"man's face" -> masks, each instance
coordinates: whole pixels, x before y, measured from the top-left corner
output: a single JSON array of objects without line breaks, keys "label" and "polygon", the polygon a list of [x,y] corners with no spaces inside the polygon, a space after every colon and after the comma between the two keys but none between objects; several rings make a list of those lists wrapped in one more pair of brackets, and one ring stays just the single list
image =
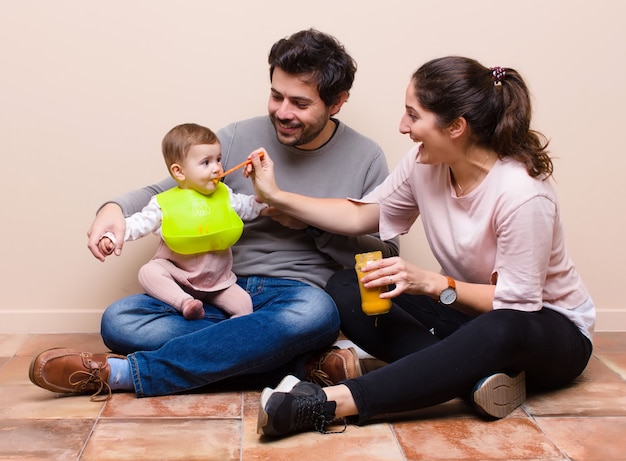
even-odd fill
[{"label": "man's face", "polygon": [[306,81],[306,76],[289,74],[277,67],[273,72],[271,90],[268,106],[269,115],[275,129],[278,140],[283,144],[307,150],[315,149],[326,143],[332,134],[332,130],[325,130],[330,120],[330,108],[325,105],[318,93],[315,85]]}]

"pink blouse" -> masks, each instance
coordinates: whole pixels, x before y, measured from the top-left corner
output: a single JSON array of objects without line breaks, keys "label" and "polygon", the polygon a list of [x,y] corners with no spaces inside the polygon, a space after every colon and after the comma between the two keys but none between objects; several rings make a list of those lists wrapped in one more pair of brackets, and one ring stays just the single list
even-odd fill
[{"label": "pink blouse", "polygon": [[457,197],[451,179],[449,168],[445,165],[428,165],[419,163],[418,146],[408,152],[388,178],[360,201],[380,204],[380,234],[385,240],[407,232],[420,215],[433,254],[441,266],[442,273],[464,282],[496,285],[493,309],[506,308],[535,312],[545,306],[562,312],[573,320],[586,335],[591,336],[595,320],[595,309],[589,295],[566,250],[557,197],[551,181],[530,177],[521,163],[511,160],[498,160],[483,181],[465,196]]}]

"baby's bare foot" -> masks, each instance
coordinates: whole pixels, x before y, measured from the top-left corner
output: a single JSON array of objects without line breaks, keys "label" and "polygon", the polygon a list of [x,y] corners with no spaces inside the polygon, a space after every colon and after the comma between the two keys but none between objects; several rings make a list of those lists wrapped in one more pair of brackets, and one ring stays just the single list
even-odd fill
[{"label": "baby's bare foot", "polygon": [[204,314],[205,314],[202,301],[193,298],[189,298],[184,301],[182,307],[182,313],[184,318],[188,320],[196,320],[204,318]]}]

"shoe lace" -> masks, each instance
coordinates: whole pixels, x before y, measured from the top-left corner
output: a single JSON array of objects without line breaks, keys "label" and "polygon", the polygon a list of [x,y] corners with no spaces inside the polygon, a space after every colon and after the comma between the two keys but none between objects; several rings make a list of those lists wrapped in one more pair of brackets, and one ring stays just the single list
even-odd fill
[{"label": "shoe lace", "polygon": [[330,378],[328,374],[319,368],[311,370],[309,377],[310,381],[318,384],[322,386],[331,386],[335,384]]},{"label": "shoe lace", "polygon": [[[100,368],[93,368],[91,372],[81,370],[73,372],[68,379],[70,385],[75,386],[76,392],[81,392],[87,388],[87,386],[92,385],[96,387],[95,393],[90,397],[90,401],[96,402],[107,401],[112,397],[112,391],[110,385],[100,377]],[[106,389],[106,393],[102,391]]]},{"label": "shoe lace", "polygon": [[324,363],[328,357],[334,350],[334,348],[327,351],[322,355],[320,356],[312,370],[310,372],[308,378],[310,381],[318,384],[322,386],[330,386],[335,384],[330,378],[330,376],[324,371],[322,369]]},{"label": "shoe lace", "polygon": [[[312,428],[323,434],[340,433],[345,431],[347,427],[347,423],[345,418],[336,419],[332,411],[325,408],[325,403],[313,396],[300,396],[298,407],[295,416],[295,430],[300,431]],[[338,421],[342,422],[344,427],[340,430],[332,431],[327,430],[327,427]]]}]

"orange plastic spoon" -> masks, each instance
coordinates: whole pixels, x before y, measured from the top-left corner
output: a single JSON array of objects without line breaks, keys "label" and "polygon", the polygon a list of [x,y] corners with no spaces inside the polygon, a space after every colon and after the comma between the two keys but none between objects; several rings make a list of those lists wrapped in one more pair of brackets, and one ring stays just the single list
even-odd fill
[{"label": "orange plastic spoon", "polygon": [[[250,164],[251,164],[251,159],[249,159],[224,172],[218,176],[218,180],[225,176],[237,170],[238,169]],[[258,154],[260,159],[262,159],[265,153],[264,149]]]}]

